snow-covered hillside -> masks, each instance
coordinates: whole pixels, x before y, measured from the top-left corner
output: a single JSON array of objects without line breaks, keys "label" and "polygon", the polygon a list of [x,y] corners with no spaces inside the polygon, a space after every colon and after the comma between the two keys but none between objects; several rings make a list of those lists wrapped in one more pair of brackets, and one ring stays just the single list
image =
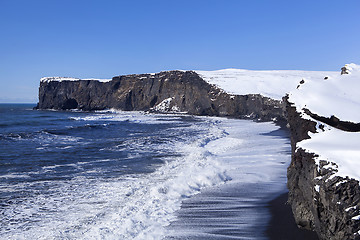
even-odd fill
[{"label": "snow-covered hillside", "polygon": [[[302,113],[303,117],[316,121],[306,114],[303,109],[305,108],[318,115],[329,118],[333,115],[343,121],[350,121],[356,123],[360,123],[360,95],[358,92],[360,88],[360,65],[349,64],[345,66],[347,74],[341,75],[340,71],[305,71],[287,70],[259,71],[236,69],[228,69],[213,71],[196,71],[204,80],[219,87],[228,93],[242,95],[254,93],[280,100],[284,95],[289,94],[289,102],[294,103],[298,112]],[[311,139],[301,141],[297,146],[319,155],[318,160],[324,160],[336,163],[333,167],[337,169],[337,175],[346,176],[360,180],[360,140],[360,133],[356,132],[347,132],[328,126],[326,126],[323,130],[319,129],[317,134],[311,134]]]},{"label": "snow-covered hillside", "polygon": [[326,76],[333,78],[341,74],[339,72],[327,71],[310,71],[288,70],[257,71],[253,70],[233,69],[223,69],[225,70],[209,71],[195,71],[206,81],[217,86],[222,89],[227,93],[240,95],[253,94],[260,94],[264,96],[279,100],[292,90],[296,88],[299,83],[302,79],[322,79]]},{"label": "snow-covered hillside", "polygon": [[[297,89],[290,92],[289,97],[289,101],[294,103],[298,112],[302,113],[303,117],[308,118],[321,124],[306,114],[303,109],[309,109],[312,113],[329,118],[333,115],[343,121],[351,122],[356,124],[360,122],[360,95],[358,92],[360,88],[360,65],[349,64],[345,66],[346,74],[329,77],[327,79],[321,78],[305,79],[305,82]],[[320,123],[326,126],[318,129],[316,134],[310,134],[311,139],[304,140],[298,143],[297,146],[319,155],[316,159],[319,165],[319,160],[324,160],[329,162],[327,167],[335,170],[334,176],[349,177],[360,181],[360,132],[349,132],[340,130],[322,123]],[[332,166],[331,162],[337,164]]]},{"label": "snow-covered hillside", "polygon": [[329,117],[333,115],[343,121],[360,122],[360,96],[359,92],[360,88],[360,66],[355,64],[349,64],[345,66],[346,67],[348,74],[341,75],[339,71],[336,75],[332,75],[325,79],[325,75],[321,76],[316,76],[312,78],[304,78],[304,83],[297,89],[292,90],[289,96],[289,101],[295,103],[298,112],[301,112],[303,108],[308,108],[311,112],[320,116]]}]

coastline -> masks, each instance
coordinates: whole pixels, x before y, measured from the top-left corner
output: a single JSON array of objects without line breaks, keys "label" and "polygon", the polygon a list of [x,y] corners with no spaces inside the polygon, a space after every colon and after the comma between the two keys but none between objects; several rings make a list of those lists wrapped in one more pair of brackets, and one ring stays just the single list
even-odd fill
[{"label": "coastline", "polygon": [[270,212],[271,218],[268,227],[266,231],[266,236],[271,240],[305,240],[303,239],[310,240],[319,240],[319,239],[316,233],[311,231],[298,228],[295,222],[290,205],[287,202],[288,197],[288,193],[285,193],[272,200],[268,204],[268,208]]},{"label": "coastline", "polygon": [[[315,232],[314,232],[298,228],[294,220],[294,217],[289,204],[287,204],[288,196],[288,191],[278,196],[274,199],[268,202],[266,207],[268,208],[270,215],[270,220],[264,234],[269,240],[304,240],[302,239],[311,240],[320,240]],[[281,128],[269,133],[264,135],[279,136],[285,136],[286,138],[290,138],[290,134],[289,130],[286,126],[285,122],[279,121],[273,123]]]}]

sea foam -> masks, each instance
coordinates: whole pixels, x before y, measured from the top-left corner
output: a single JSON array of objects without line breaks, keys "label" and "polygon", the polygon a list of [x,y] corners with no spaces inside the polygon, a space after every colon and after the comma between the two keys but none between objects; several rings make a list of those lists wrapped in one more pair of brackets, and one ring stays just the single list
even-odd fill
[{"label": "sea foam", "polygon": [[[171,137],[171,131],[181,132],[190,129],[195,135],[178,136],[177,141],[162,142],[149,146],[142,142],[131,142],[134,147],[139,148],[166,149],[174,154],[165,159],[165,163],[157,165],[154,172],[148,173],[121,175],[115,178],[97,177],[95,178],[85,174],[69,179],[63,180],[19,183],[14,185],[13,189],[34,189],[34,194],[6,209],[1,222],[10,224],[0,230],[0,236],[9,239],[159,239],[172,235],[170,224],[178,220],[177,213],[181,208],[183,202],[211,187],[226,185],[231,182],[274,182],[274,191],[281,189],[285,182],[275,182],[274,177],[287,170],[285,166],[280,164],[276,155],[264,157],[267,150],[275,147],[271,144],[266,144],[270,137],[261,141],[257,140],[257,146],[251,146],[255,141],[249,141],[250,136],[278,129],[272,123],[254,123],[248,121],[203,117],[194,122],[168,130]],[[134,115],[143,122],[162,124],[167,124],[172,121],[181,121],[181,116],[167,117],[163,116],[141,115],[134,113],[123,114],[105,113],[82,117],[74,120],[81,121],[100,121],[104,119],[114,121],[122,121]],[[91,163],[84,161],[74,164],[64,165],[65,167],[82,168]],[[52,171],[63,166],[56,164],[42,168],[46,171]],[[93,169],[84,172],[89,174],[97,172]],[[260,147],[260,155],[255,156]],[[106,159],[101,159],[97,161],[109,161]],[[71,142],[72,138],[65,141]],[[42,189],[48,189],[45,193]]]}]

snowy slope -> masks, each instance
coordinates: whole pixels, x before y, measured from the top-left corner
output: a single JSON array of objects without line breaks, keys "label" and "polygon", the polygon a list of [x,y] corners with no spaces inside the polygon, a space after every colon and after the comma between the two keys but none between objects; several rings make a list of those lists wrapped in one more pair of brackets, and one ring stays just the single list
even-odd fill
[{"label": "snowy slope", "polygon": [[339,71],[335,76],[329,76],[329,79],[324,79],[324,76],[320,77],[317,76],[311,79],[305,78],[305,82],[297,89],[290,92],[289,99],[290,102],[295,103],[298,112],[301,112],[303,108],[308,108],[311,112],[320,116],[329,117],[334,115],[343,121],[360,122],[360,96],[359,92],[360,88],[360,65],[349,64],[345,66],[348,70],[348,74],[341,75]]},{"label": "snowy slope", "polygon": [[[334,176],[349,177],[360,181],[360,132],[346,132],[332,127],[328,127],[323,131],[319,129],[316,134],[310,133],[311,139],[304,140],[298,143],[297,146],[310,152],[319,155],[316,159],[317,166],[322,159],[329,163],[324,167],[336,170],[337,172],[332,175]],[[337,164],[335,166],[331,163]]]},{"label": "snowy slope", "polygon": [[[304,113],[302,109],[306,108],[320,116],[331,117],[329,116],[334,115],[343,121],[350,121],[356,123],[360,123],[360,96],[358,92],[360,88],[360,65],[350,64],[344,66],[347,70],[348,74],[338,75],[334,77],[314,79],[305,79],[305,82],[297,89],[290,92],[289,97],[289,101],[295,104],[297,111],[302,113],[303,117],[311,118]],[[315,134],[309,133],[311,139],[303,140],[296,145],[319,156],[315,159],[318,164],[321,159],[329,162],[327,167],[335,170],[334,176],[349,177],[360,181],[360,132],[347,132],[328,126],[326,126],[323,130],[318,128]],[[330,164],[335,163],[335,165]]]},{"label": "snowy slope", "polygon": [[[308,108],[311,112],[320,116],[329,117],[334,115],[343,121],[360,122],[360,95],[358,91],[360,88],[360,66],[353,64],[349,64],[345,66],[349,74],[345,74],[341,75],[340,71],[336,72],[330,71],[295,71],[287,70],[265,71],[257,71],[237,69],[228,69],[213,71],[196,71],[204,80],[219,87],[228,93],[242,95],[254,93],[280,100],[284,95],[289,94],[289,101],[295,105],[298,112],[302,113],[303,117],[318,122],[304,113],[303,108]],[[360,132],[345,132],[329,126],[326,126],[324,130],[318,129],[318,132],[314,134],[310,133],[311,139],[304,140],[296,145],[310,152],[318,154],[316,161],[324,160],[329,162],[328,168],[334,168],[337,176],[348,177],[360,180]],[[337,164],[333,166],[330,162]]]},{"label": "snowy slope", "polygon": [[325,75],[333,78],[340,74],[339,72],[325,71],[310,71],[288,70],[257,71],[253,70],[232,69],[223,69],[225,70],[209,71],[195,71],[206,81],[217,86],[227,92],[231,94],[243,95],[250,94],[260,94],[264,96],[279,100],[296,87],[303,78],[310,79],[323,79]]}]

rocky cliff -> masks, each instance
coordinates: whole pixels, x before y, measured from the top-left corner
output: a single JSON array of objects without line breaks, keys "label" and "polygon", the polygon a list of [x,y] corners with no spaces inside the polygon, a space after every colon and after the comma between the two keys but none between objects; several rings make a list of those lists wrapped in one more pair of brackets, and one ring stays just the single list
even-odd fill
[{"label": "rocky cliff", "polygon": [[291,204],[296,222],[299,227],[311,230],[315,230],[318,234],[320,239],[332,239],[336,240],[351,239],[360,239],[359,231],[360,227],[360,223],[357,218],[360,207],[360,189],[358,181],[347,177],[332,176],[336,170],[328,166],[337,164],[322,159],[318,165],[315,161],[316,153],[310,153],[305,149],[296,147],[296,143],[309,138],[308,132],[315,132],[319,130],[317,127],[318,122],[304,119],[288,101],[287,106],[288,120],[291,133],[292,155],[292,160],[288,170],[289,203]]},{"label": "rocky cliff", "polygon": [[[341,85],[334,85],[334,89],[327,90],[321,85],[319,89],[310,84],[309,86],[317,91],[306,90],[307,80],[301,80],[297,89],[298,93],[285,97],[282,101],[263,96],[259,94],[230,94],[209,83],[210,80],[221,83],[229,70],[217,72],[207,77],[209,81],[205,81],[199,74],[193,71],[170,71],[153,74],[144,74],[117,76],[108,81],[104,81],[72,79],[43,79],[40,84],[38,109],[51,109],[66,110],[70,109],[97,110],[113,108],[121,110],[133,110],[163,112],[184,112],[195,115],[223,116],[261,120],[287,121],[291,133],[292,159],[288,172],[289,200],[298,226],[304,228],[316,231],[321,239],[360,239],[360,190],[357,178],[360,174],[350,175],[342,174],[341,159],[329,157],[319,148],[309,149],[305,143],[314,136],[340,131],[355,132],[360,130],[360,122],[351,120],[357,112],[359,99],[351,99],[341,106],[338,101],[342,96],[358,96],[347,89],[341,92]],[[352,148],[348,147],[350,139],[360,139],[358,135],[335,134],[328,142],[321,139],[320,143],[327,142],[326,149],[333,148],[343,161],[349,161],[347,151],[352,151],[356,156],[360,156],[360,145],[353,144]],[[259,78],[253,86],[264,86],[264,73],[252,73],[252,79]],[[278,78],[277,73],[284,78],[284,72],[267,72],[266,79],[269,75],[272,82]],[[336,107],[342,109],[350,108],[349,114],[343,111],[337,112],[340,116],[330,115]],[[231,81],[249,72],[239,71],[229,72],[236,75]],[[336,78],[335,74],[322,78],[328,81],[322,84],[332,85],[331,78]],[[330,98],[318,98],[324,92],[330,92]],[[292,72],[288,72],[295,79],[299,78]],[[314,72],[310,72],[308,76],[313,76]],[[342,149],[338,152],[335,146]],[[317,81],[313,84],[321,84]],[[265,87],[263,91],[268,92]]]},{"label": "rocky cliff", "polygon": [[316,231],[320,239],[342,240],[347,239],[360,239],[360,190],[357,165],[359,158],[359,123],[347,120],[350,118],[355,118],[356,114],[350,106],[359,100],[349,94],[351,90],[344,91],[335,85],[349,84],[352,88],[356,87],[351,80],[358,81],[355,71],[352,76],[340,76],[329,82],[327,78],[319,81],[309,82],[308,88],[293,93],[290,99],[285,97],[287,117],[291,134],[292,158],[288,171],[289,202],[292,208],[296,222],[300,227]]},{"label": "rocky cliff", "polygon": [[104,82],[93,80],[54,81],[45,79],[40,83],[38,109],[51,109],[66,110],[70,109],[93,110],[99,110],[113,108],[121,110],[131,110],[169,112],[184,112],[195,115],[224,116],[265,120],[284,119],[284,108],[282,102],[256,94],[240,95],[231,95],[206,82],[196,73],[192,71],[168,71],[155,74],[144,74],[120,76],[115,77],[110,81]]}]

